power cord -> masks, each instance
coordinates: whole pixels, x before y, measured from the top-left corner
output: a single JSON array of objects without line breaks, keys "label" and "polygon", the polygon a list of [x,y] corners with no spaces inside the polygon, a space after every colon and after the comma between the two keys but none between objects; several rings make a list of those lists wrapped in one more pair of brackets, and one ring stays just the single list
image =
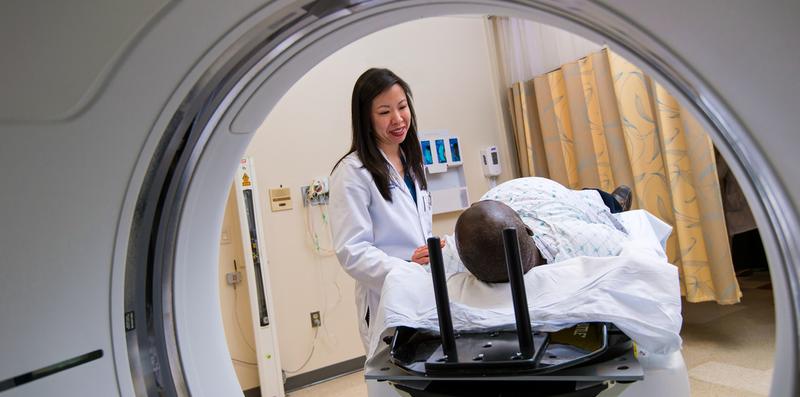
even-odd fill
[{"label": "power cord", "polygon": [[[252,352],[257,354],[256,349],[250,344],[245,336],[240,324],[239,314],[238,309],[238,290],[236,284],[232,284],[234,291],[234,302],[233,309],[235,316],[235,320],[238,331],[242,340],[245,344]],[[236,364],[258,367],[258,363],[238,359],[231,356],[231,360]],[[239,271],[235,260],[234,260],[234,271]]]},{"label": "power cord", "polygon": [[258,364],[253,362],[249,362],[233,358],[232,356],[231,358],[232,362],[233,362],[236,364],[245,365],[254,367],[258,368]]},{"label": "power cord", "polygon": [[234,291],[234,305],[235,321],[240,335],[242,339],[245,344],[252,352],[257,353],[256,349],[248,342],[246,337],[241,327],[240,322],[238,310],[237,311],[238,305],[238,290],[235,284],[233,285]]},{"label": "power cord", "polygon": [[[336,272],[337,267],[316,266],[315,271],[317,278],[317,285],[321,286],[322,304],[323,309],[321,313],[322,327],[326,337],[326,341],[334,345],[339,344],[336,336],[327,325],[327,314],[337,307],[340,302],[342,297],[341,288],[336,278],[337,274],[333,274],[332,277],[326,277],[326,268],[328,272],[332,271]],[[336,288],[336,297],[332,305],[329,304],[328,289],[326,286],[326,280],[330,280],[329,282]]]},{"label": "power cord", "polygon": [[[335,255],[333,248],[325,247],[321,247],[319,235],[315,229],[311,217],[312,205],[309,204],[304,213],[304,218],[306,229],[306,233],[310,247],[315,254],[323,257]],[[322,207],[327,207],[327,203],[318,205],[322,221],[328,235],[329,241],[332,241],[331,236],[330,228],[328,225],[328,217],[327,213]]]},{"label": "power cord", "polygon": [[336,254],[332,247],[323,247],[320,243],[320,237],[311,218],[312,207],[319,207],[321,221],[329,242],[333,242],[329,222],[328,214],[326,210],[328,197],[328,184],[326,179],[314,179],[306,190],[304,200],[306,204],[306,210],[304,213],[304,217],[306,229],[306,233],[313,252],[320,256],[330,256]]},{"label": "power cord", "polygon": [[296,373],[303,369],[310,361],[313,356],[316,347],[317,339],[319,331],[319,328],[315,328],[315,332],[311,350],[308,356],[300,367],[294,370],[284,370],[284,372],[289,374]]}]

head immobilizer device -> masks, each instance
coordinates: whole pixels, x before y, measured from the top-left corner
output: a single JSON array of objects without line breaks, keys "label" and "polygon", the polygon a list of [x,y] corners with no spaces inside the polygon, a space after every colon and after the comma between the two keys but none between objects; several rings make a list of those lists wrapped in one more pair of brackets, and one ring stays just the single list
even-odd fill
[{"label": "head immobilizer device", "polygon": [[453,328],[445,273],[439,237],[428,238],[431,271],[439,324],[439,336],[432,332],[405,327],[397,327],[393,335],[383,339],[386,343],[365,364],[365,378],[369,380],[388,381],[396,388],[416,397],[453,396],[568,396],[572,397],[595,396],[611,387],[644,379],[643,369],[635,357],[633,341],[610,323],[584,323],[553,333],[537,332],[532,330],[516,231],[513,227],[503,231],[506,261],[517,330],[489,330],[485,332],[456,333]]}]

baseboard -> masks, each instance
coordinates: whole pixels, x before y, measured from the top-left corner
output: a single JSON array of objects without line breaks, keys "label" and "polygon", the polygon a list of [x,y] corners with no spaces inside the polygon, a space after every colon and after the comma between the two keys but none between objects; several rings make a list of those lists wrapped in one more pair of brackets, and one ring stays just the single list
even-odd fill
[{"label": "baseboard", "polygon": [[[364,369],[365,356],[361,356],[349,360],[321,368],[298,375],[286,378],[284,385],[284,392],[289,392],[311,386],[318,383],[355,372]],[[244,397],[261,397],[260,389],[258,386],[247,390],[243,390]]]},{"label": "baseboard", "polygon": [[261,397],[260,387],[257,387],[259,386],[246,390],[243,391],[244,397]]},{"label": "baseboard", "polygon": [[[354,372],[363,369],[365,361],[365,356],[361,356],[343,362],[320,368],[301,374],[295,376],[287,377],[283,388],[287,392],[293,391],[316,384],[317,383]],[[253,397],[248,395],[247,397]]]}]

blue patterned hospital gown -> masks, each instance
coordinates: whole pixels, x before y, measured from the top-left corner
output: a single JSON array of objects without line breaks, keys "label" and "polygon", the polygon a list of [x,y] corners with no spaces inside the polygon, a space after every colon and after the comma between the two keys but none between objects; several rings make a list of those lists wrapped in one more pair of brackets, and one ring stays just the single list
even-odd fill
[{"label": "blue patterned hospital gown", "polygon": [[612,216],[597,192],[593,190],[571,190],[552,180],[535,177],[528,177],[510,180],[488,191],[480,200],[496,200],[504,203],[514,209],[534,233],[533,240],[548,263],[557,262],[579,256],[617,256],[622,248],[622,242],[628,239],[626,230],[617,219]]}]

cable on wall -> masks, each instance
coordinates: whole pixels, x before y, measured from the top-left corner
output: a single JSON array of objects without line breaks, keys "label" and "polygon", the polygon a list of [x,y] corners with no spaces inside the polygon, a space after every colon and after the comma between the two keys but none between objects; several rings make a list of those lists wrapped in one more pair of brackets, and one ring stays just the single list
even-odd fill
[{"label": "cable on wall", "polygon": [[[312,180],[309,186],[301,188],[305,208],[304,215],[307,236],[310,247],[315,254],[322,257],[331,256],[335,254],[332,244],[332,232],[329,224],[328,207],[328,199],[329,195],[327,178],[319,178]],[[328,241],[330,246],[324,247],[320,241],[320,235],[315,226],[314,218],[312,215],[313,207],[317,207],[319,211],[319,218],[323,228],[323,232]]]},{"label": "cable on wall", "polygon": [[252,352],[257,354],[256,350],[248,341],[241,327],[240,322],[238,310],[238,290],[236,284],[233,284],[234,294],[234,305],[235,321],[240,335],[242,339],[245,344]]},{"label": "cable on wall", "polygon": [[[234,290],[234,303],[233,308],[235,319],[236,326],[238,330],[240,336],[245,345],[249,348],[252,352],[257,354],[256,350],[248,341],[241,327],[238,309],[238,291],[237,284],[233,283],[232,286]],[[231,355],[231,360],[233,363],[250,367],[258,367],[257,362],[251,362],[244,360],[238,359]],[[238,268],[234,259],[234,271],[238,271]]]},{"label": "cable on wall", "polygon": [[315,332],[310,352],[309,352],[308,356],[300,367],[296,369],[292,370],[284,370],[284,372],[289,374],[296,373],[300,371],[307,366],[313,356],[313,355],[315,351],[319,328],[315,328]]}]

